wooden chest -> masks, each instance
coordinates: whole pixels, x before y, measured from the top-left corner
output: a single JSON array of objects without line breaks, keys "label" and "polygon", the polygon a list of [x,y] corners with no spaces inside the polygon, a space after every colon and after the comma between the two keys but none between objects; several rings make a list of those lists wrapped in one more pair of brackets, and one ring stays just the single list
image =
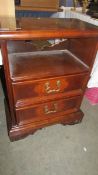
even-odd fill
[{"label": "wooden chest", "polygon": [[[18,29],[21,25],[21,30],[7,31],[0,31],[1,46],[3,57],[4,66],[6,83],[6,96],[5,105],[8,127],[8,134],[11,140],[16,140],[34,132],[39,129],[45,127],[49,125],[60,123],[65,125],[79,123],[83,117],[83,113],[80,109],[81,104],[86,87],[97,50],[98,36],[98,30],[94,26],[84,22],[74,19],[51,19],[47,18],[43,19],[29,19],[24,18],[19,20],[17,24]],[[58,44],[54,44],[59,37],[60,41]]]},{"label": "wooden chest", "polygon": [[21,0],[21,6],[30,6],[34,8],[54,8],[58,9],[59,7],[59,0]]}]

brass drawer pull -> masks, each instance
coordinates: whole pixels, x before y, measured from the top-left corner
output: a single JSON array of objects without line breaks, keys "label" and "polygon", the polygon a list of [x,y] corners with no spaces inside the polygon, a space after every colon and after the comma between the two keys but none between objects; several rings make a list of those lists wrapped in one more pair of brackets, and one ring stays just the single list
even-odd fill
[{"label": "brass drawer pull", "polygon": [[50,83],[49,82],[45,83],[45,90],[47,94],[54,93],[52,92],[56,93],[54,92],[59,92],[60,90],[61,83],[59,79],[56,83],[57,87],[57,89],[51,89],[50,87]]},{"label": "brass drawer pull", "polygon": [[55,102],[53,105],[54,110],[50,110],[48,109],[48,105],[45,105],[44,110],[45,114],[47,114],[56,113],[57,111],[57,104]]}]

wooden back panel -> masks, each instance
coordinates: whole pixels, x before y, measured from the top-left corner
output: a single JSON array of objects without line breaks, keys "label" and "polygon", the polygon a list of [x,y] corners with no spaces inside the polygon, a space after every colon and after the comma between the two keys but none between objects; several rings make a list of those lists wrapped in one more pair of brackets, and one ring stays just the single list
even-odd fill
[{"label": "wooden back panel", "polygon": [[74,54],[82,61],[90,67],[92,68],[92,67],[94,60],[95,57],[97,52],[98,46],[98,38],[82,38],[78,39],[70,39],[69,44],[70,42],[69,46],[69,50]]}]

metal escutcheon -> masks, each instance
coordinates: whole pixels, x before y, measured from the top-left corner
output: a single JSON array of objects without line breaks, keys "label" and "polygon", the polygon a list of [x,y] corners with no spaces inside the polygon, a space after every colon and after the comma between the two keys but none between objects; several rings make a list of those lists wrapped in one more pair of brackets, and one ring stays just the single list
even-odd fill
[{"label": "metal escutcheon", "polygon": [[61,84],[60,80],[57,80],[56,84],[57,88],[55,89],[51,89],[50,84],[51,83],[47,82],[45,84],[45,90],[47,94],[58,92],[60,91],[60,88]]},{"label": "metal escutcheon", "polygon": [[47,114],[56,113],[57,111],[57,103],[54,103],[53,106],[54,109],[53,110],[49,110],[48,105],[45,105],[44,110],[45,114]]}]

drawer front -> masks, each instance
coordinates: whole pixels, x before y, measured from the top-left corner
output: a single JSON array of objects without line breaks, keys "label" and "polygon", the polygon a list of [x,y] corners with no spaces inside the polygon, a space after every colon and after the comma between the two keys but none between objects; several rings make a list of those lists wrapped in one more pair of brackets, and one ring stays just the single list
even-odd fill
[{"label": "drawer front", "polygon": [[78,75],[62,77],[53,79],[45,79],[41,81],[37,81],[37,80],[32,82],[32,81],[14,83],[12,84],[13,88],[13,93],[15,105],[17,107],[21,107],[29,105],[33,105],[33,104],[47,100],[51,100],[56,98],[69,97],[81,94],[83,92],[81,91],[83,87],[83,82],[86,77],[86,75],[82,74],[83,75]]},{"label": "drawer front", "polygon": [[76,112],[79,109],[81,97],[78,96],[73,98],[60,100],[47,102],[48,103],[43,103],[39,105],[35,105],[31,107],[20,109],[16,109],[16,115],[17,121],[20,125],[29,123],[43,120],[53,120],[51,119],[56,118],[64,115],[68,113]]}]

